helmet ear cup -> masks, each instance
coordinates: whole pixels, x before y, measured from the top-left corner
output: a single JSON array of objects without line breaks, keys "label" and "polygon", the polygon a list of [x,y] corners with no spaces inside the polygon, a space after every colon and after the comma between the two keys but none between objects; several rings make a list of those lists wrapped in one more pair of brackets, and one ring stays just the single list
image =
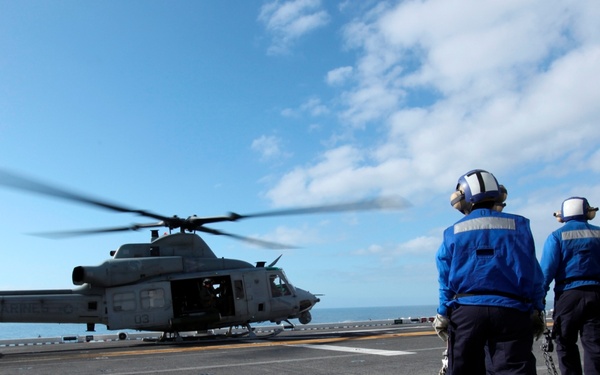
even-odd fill
[{"label": "helmet ear cup", "polygon": [[592,207],[588,207],[588,209],[586,215],[587,220],[591,220],[595,218],[596,214],[596,213],[598,210],[597,206],[596,208]]},{"label": "helmet ear cup", "polygon": [[503,203],[506,201],[508,193],[507,194],[507,190],[503,185],[499,185],[499,196],[497,200],[498,203]]},{"label": "helmet ear cup", "polygon": [[564,223],[563,219],[562,218],[562,213],[561,211],[557,211],[553,213],[553,215],[559,223]]},{"label": "helmet ear cup", "polygon": [[507,190],[503,185],[499,185],[499,195],[493,207],[494,211],[502,212],[503,208],[507,205],[503,202],[505,202],[507,198]]},{"label": "helmet ear cup", "polygon": [[450,200],[451,206],[464,214],[468,214],[471,210],[472,206],[472,203],[466,202],[465,198],[465,194],[462,191],[458,190],[451,194]]}]

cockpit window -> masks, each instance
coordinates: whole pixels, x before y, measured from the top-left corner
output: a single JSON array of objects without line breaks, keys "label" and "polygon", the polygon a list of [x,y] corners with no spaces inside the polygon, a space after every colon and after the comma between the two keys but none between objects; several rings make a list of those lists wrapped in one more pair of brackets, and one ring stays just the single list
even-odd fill
[{"label": "cockpit window", "polygon": [[270,287],[271,289],[272,297],[278,297],[286,295],[291,295],[290,289],[285,279],[280,275],[274,274],[269,276]]}]

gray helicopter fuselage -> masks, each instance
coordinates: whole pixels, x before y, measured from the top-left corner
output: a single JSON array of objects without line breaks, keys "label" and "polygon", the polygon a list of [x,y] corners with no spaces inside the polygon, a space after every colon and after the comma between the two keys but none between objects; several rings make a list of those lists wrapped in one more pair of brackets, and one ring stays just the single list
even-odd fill
[{"label": "gray helicopter fuselage", "polygon": [[[218,258],[198,235],[186,233],[177,233],[156,238],[151,243],[122,245],[111,258],[98,266],[78,266],[73,271],[73,282],[80,288],[59,290],[0,291],[0,322],[79,323],[106,325],[109,330],[128,329],[173,332],[208,329],[241,325],[264,321],[278,322],[298,317],[303,324],[310,321],[310,310],[319,300],[316,296],[289,283],[282,269],[260,264],[256,266],[241,260]],[[210,299],[205,298],[208,291],[203,288],[210,288]],[[210,287],[205,283],[207,279],[211,281]]]}]

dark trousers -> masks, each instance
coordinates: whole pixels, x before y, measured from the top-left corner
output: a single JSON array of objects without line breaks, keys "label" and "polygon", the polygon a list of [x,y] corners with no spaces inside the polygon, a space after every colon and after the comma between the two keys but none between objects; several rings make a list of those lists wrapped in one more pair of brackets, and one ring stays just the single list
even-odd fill
[{"label": "dark trousers", "polygon": [[[553,332],[556,342],[556,350],[562,375],[576,375],[587,374],[600,374],[600,287],[584,287],[565,291],[556,297],[554,313],[554,323]],[[580,355],[577,343],[579,335],[581,339],[581,343],[584,353],[584,365],[582,370]]]},{"label": "dark trousers", "polygon": [[[452,310],[450,314],[448,362],[448,375],[483,375],[487,372],[492,374],[531,375],[536,375],[536,366],[535,357],[532,352],[533,338],[532,325],[529,313],[509,308],[486,306],[475,306],[463,305]],[[486,361],[486,349],[489,355]]]}]

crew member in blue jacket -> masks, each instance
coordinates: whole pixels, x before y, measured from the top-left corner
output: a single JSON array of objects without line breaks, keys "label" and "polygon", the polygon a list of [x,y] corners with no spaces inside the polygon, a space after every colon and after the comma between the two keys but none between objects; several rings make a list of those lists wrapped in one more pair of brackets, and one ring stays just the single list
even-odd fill
[{"label": "crew member in blue jacket", "polygon": [[553,335],[556,340],[556,350],[562,375],[583,375],[577,340],[580,334],[584,353],[583,370],[588,374],[600,374],[600,227],[589,224],[588,220],[594,219],[597,209],[590,206],[586,198],[572,196],[564,201],[560,210],[554,214],[558,221],[566,224],[549,235],[545,243],[541,261],[544,278],[544,292],[548,292],[551,282],[554,281],[554,317]]},{"label": "crew member in blue jacket", "polygon": [[536,361],[532,351],[534,335],[539,337],[545,328],[540,312],[544,310],[543,297],[543,275],[535,253],[535,248],[529,222],[525,217],[502,212],[507,195],[506,190],[491,173],[479,169],[468,172],[459,178],[455,192],[451,197],[451,205],[466,216],[444,231],[443,242],[437,253],[436,261],[439,274],[439,305],[434,326],[440,337],[448,339],[448,375],[475,375],[488,373],[503,374],[536,374]]}]

